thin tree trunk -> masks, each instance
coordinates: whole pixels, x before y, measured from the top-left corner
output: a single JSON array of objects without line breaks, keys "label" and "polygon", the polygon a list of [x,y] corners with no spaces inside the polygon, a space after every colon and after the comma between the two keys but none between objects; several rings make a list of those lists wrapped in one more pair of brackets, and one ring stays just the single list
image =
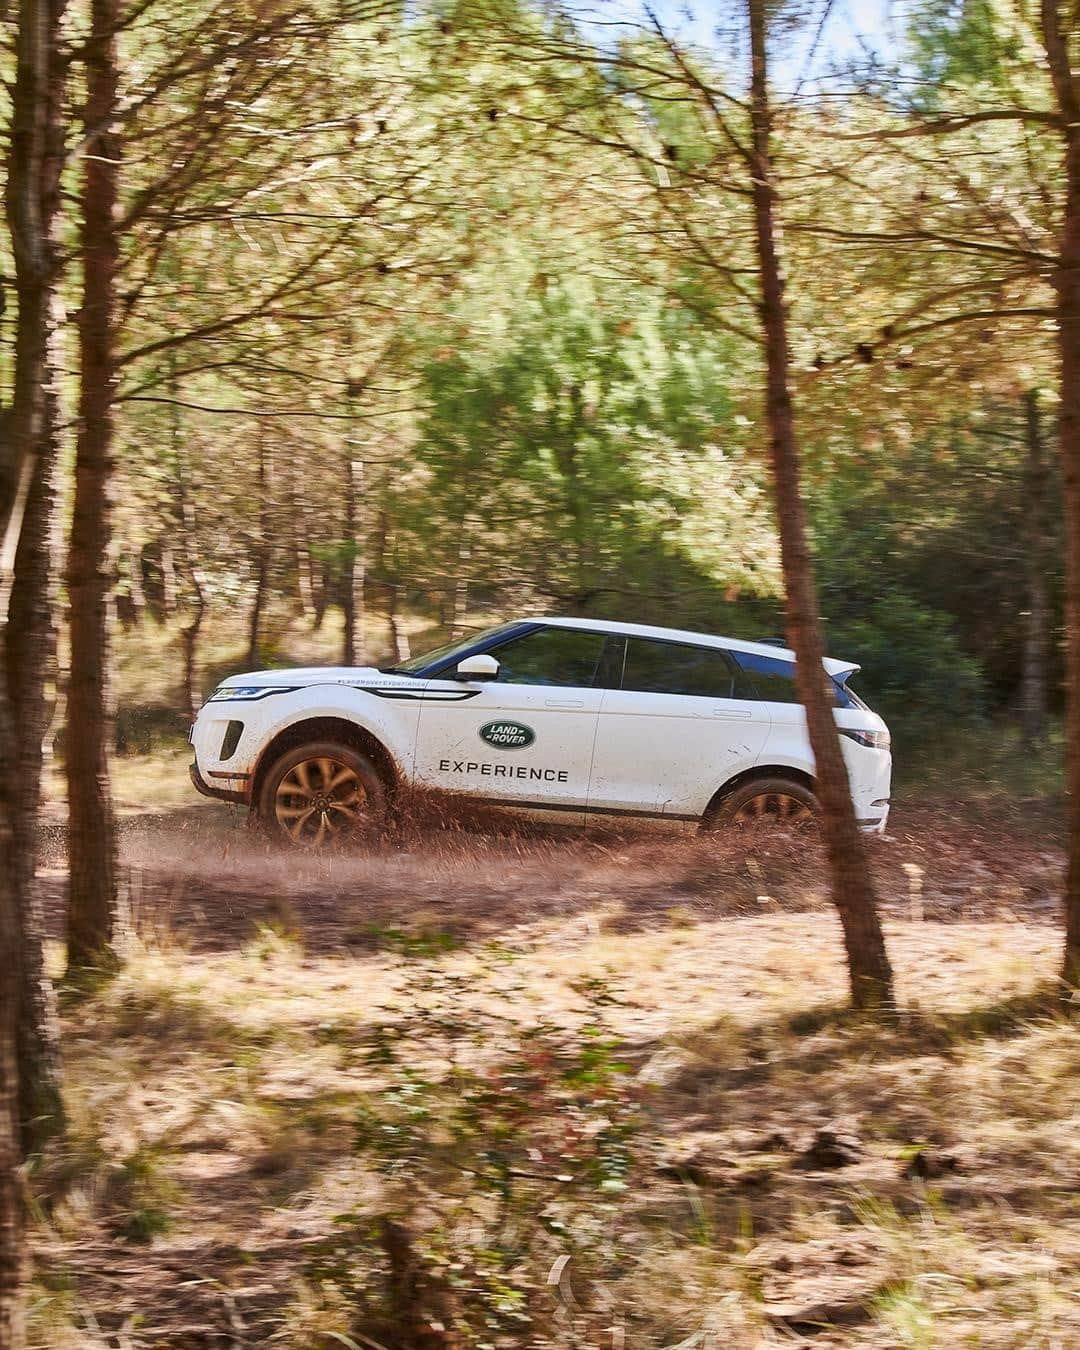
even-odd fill
[{"label": "thin tree trunk", "polygon": [[346,549],[343,589],[343,634],[342,663],[346,666],[358,666],[363,662],[363,631],[365,563],[362,518],[364,463],[353,456],[353,447],[347,442],[345,447],[346,455],[345,535]]},{"label": "thin tree trunk", "polygon": [[56,401],[52,392],[46,395],[43,431],[39,440],[36,466],[16,557],[5,656],[8,696],[13,728],[13,767],[20,791],[15,795],[12,822],[16,850],[11,869],[22,912],[23,934],[22,972],[23,988],[19,1030],[20,1078],[20,1113],[23,1147],[27,1153],[36,1151],[63,1126],[63,1110],[59,1082],[59,1036],[52,986],[45,969],[44,950],[45,923],[36,875],[44,741],[54,708],[47,692],[56,679],[56,605],[55,472],[58,455]]},{"label": "thin tree trunk", "polygon": [[780,538],[789,638],[796,654],[798,688],[805,710],[823,816],[822,828],[831,872],[833,898],[842,922],[854,1006],[877,1007],[892,1002],[892,979],[864,844],[857,824],[833,709],[822,667],[824,652],[800,481],[800,460],[790,388],[786,306],[780,251],[780,213],[773,177],[770,148],[771,118],[767,81],[765,0],[748,0],[752,63],[751,108],[753,135],[753,208],[762,293],[761,318],[767,365],[766,415],[770,436],[770,454]]},{"label": "thin tree trunk", "polygon": [[[17,856],[13,821],[15,805],[10,775],[0,776],[0,947],[5,957],[0,963],[0,1345],[7,1350],[21,1350],[25,1343],[24,1307],[25,1267],[24,1213],[19,1172],[22,1155],[19,1125],[19,1069],[18,1032],[22,995],[22,919],[20,899],[13,872]],[[13,743],[13,731],[4,682],[0,679],[0,750],[6,751]]]},{"label": "thin tree trunk", "polygon": [[178,608],[177,597],[178,588],[174,552],[168,539],[163,537],[160,547],[161,593],[162,615],[165,620],[173,618]]},{"label": "thin tree trunk", "polygon": [[297,538],[294,542],[294,556],[297,575],[297,586],[303,620],[314,628],[316,611],[314,591],[312,559],[305,540]]},{"label": "thin tree trunk", "polygon": [[268,454],[264,434],[260,428],[257,445],[257,489],[259,500],[258,538],[255,550],[255,585],[249,621],[247,664],[249,670],[257,669],[260,661],[260,636],[262,616],[268,588],[271,542],[271,524],[269,506],[269,481]]},{"label": "thin tree trunk", "polygon": [[403,617],[399,611],[399,594],[400,588],[397,583],[391,583],[389,588],[388,615],[391,646],[394,661],[398,663],[411,659],[411,650],[408,634]]},{"label": "thin tree trunk", "polygon": [[87,91],[82,240],[83,294],[78,320],[81,373],[73,514],[68,569],[71,657],[66,746],[69,811],[70,892],[68,918],[68,969],[105,968],[116,963],[119,922],[116,833],[110,781],[111,711],[107,694],[110,492],[113,463],[113,405],[117,375],[115,301],[118,243],[115,217],[118,192],[118,140],[112,129],[117,103],[117,56],[118,0],[91,0],[91,32],[86,51]]},{"label": "thin tree trunk", "polygon": [[297,593],[303,617],[306,623],[313,623],[315,613],[313,568],[310,550],[310,537],[307,530],[308,513],[298,486],[299,470],[297,461],[291,457],[287,462],[289,466],[289,509],[288,513],[289,551],[292,557],[296,575]]},{"label": "thin tree trunk", "polygon": [[142,568],[142,548],[132,548],[127,551],[126,564],[128,574],[130,609],[130,621],[133,626],[140,626],[145,618],[146,601]]},{"label": "thin tree trunk", "polygon": [[326,562],[321,562],[314,574],[313,599],[314,603],[313,632],[319,631],[325,618],[327,608],[330,601],[330,574]]},{"label": "thin tree trunk", "polygon": [[1066,670],[1067,684],[1066,733],[1068,862],[1065,901],[1066,932],[1062,974],[1067,984],[1080,987],[1080,86],[1071,69],[1068,47],[1068,25],[1063,32],[1056,0],[1042,0],[1041,9],[1043,36],[1056,99],[1062,115],[1066,184],[1066,200],[1058,269],[1054,277],[1061,372],[1059,448],[1064,494]]},{"label": "thin tree trunk", "polygon": [[[18,306],[13,403],[7,419],[7,451],[0,465],[0,764],[0,1007],[0,1347],[18,1350],[25,1344],[25,1217],[18,1169],[27,1144],[36,1141],[37,1116],[59,1118],[39,929],[33,914],[37,802],[44,720],[44,663],[49,652],[49,614],[41,621],[49,596],[48,524],[54,435],[50,351],[57,260],[52,235],[59,197],[59,173],[63,155],[63,130],[60,116],[64,68],[59,53],[62,0],[21,0],[19,5],[5,201],[13,255]],[[16,696],[33,718],[33,727],[17,722]]]},{"label": "thin tree trunk", "polygon": [[1024,398],[1027,454],[1025,497],[1028,525],[1025,542],[1026,586],[1027,591],[1022,660],[1021,696],[1021,729],[1024,746],[1032,750],[1043,743],[1047,719],[1047,672],[1049,609],[1047,593],[1047,563],[1049,554],[1048,489],[1048,466],[1045,458],[1037,390],[1029,390]]},{"label": "thin tree trunk", "polygon": [[[66,66],[61,48],[65,0],[25,0],[19,5],[6,206],[15,264],[17,309],[14,400],[9,420],[11,492],[0,504],[3,565],[0,569],[0,622],[4,630],[0,667],[4,704],[4,733],[0,739],[0,759],[13,783],[4,815],[8,843],[0,863],[10,895],[14,936],[0,941],[17,995],[18,1145],[25,1153],[36,1149],[63,1124],[58,1065],[58,1037],[51,986],[44,966],[44,931],[36,873],[43,744],[51,713],[47,692],[51,666],[55,675],[55,475],[58,419],[54,379],[55,301],[59,266],[55,238],[65,146],[63,114]],[[0,1345],[9,1315],[0,1307]]]},{"label": "thin tree trunk", "polygon": [[468,518],[464,517],[461,522],[457,555],[457,568],[458,574],[454,584],[450,622],[450,636],[453,641],[464,635],[469,603],[469,569],[471,557],[471,545],[468,533]]},{"label": "thin tree trunk", "polygon": [[[194,721],[200,704],[197,674],[197,658],[198,642],[207,606],[207,588],[199,560],[194,493],[189,490],[187,458],[180,428],[178,406],[174,403],[171,409],[171,444],[174,472],[174,496],[176,521],[181,543],[181,554],[187,585],[190,592],[190,612],[181,628],[183,659],[183,687],[186,713],[190,721]],[[177,397],[173,387],[172,396]]]}]

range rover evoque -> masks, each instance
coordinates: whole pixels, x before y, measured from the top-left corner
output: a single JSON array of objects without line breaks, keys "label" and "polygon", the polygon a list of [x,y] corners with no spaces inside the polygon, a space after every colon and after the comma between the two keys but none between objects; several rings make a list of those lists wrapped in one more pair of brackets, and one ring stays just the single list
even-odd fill
[{"label": "range rover evoque", "polygon": [[[432,788],[545,819],[578,824],[614,817],[631,817],[684,826],[771,817],[798,822],[817,811],[813,758],[795,684],[794,653],[781,647],[659,627],[567,618],[531,618],[508,622],[389,668],[293,668],[239,675],[226,680],[205,703],[191,729],[193,783],[201,793],[246,804],[268,831],[290,845],[314,850],[361,836],[392,813],[396,792],[406,784]],[[864,830],[883,832],[888,816],[891,773],[890,737],[885,723],[847,686],[856,664],[826,658],[857,817]]]}]

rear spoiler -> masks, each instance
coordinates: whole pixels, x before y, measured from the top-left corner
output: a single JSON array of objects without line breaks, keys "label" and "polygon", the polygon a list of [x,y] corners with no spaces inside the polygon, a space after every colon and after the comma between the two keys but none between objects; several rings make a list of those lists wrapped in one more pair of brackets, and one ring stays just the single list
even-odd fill
[{"label": "rear spoiler", "polygon": [[823,664],[828,674],[842,686],[843,686],[850,677],[861,669],[860,664],[840,661],[832,658],[824,658]]}]

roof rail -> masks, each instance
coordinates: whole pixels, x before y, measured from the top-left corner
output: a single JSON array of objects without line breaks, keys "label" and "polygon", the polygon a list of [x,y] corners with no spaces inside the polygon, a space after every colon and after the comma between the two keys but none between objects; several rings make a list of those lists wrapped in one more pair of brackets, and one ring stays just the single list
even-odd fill
[{"label": "roof rail", "polygon": [[786,639],[778,637],[764,637],[756,640],[762,645],[766,645],[786,648],[788,644]]}]

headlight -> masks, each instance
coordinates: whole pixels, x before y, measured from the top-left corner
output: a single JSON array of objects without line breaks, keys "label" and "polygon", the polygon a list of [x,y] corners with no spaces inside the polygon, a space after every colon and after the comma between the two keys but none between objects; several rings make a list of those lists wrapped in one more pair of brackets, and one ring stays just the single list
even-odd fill
[{"label": "headlight", "polygon": [[848,728],[838,728],[841,734],[868,748],[890,749],[891,744],[891,737],[888,731],[873,731]]},{"label": "headlight", "polygon": [[298,687],[292,686],[225,686],[218,687],[206,702],[237,701],[254,701],[271,695],[291,692]]}]

